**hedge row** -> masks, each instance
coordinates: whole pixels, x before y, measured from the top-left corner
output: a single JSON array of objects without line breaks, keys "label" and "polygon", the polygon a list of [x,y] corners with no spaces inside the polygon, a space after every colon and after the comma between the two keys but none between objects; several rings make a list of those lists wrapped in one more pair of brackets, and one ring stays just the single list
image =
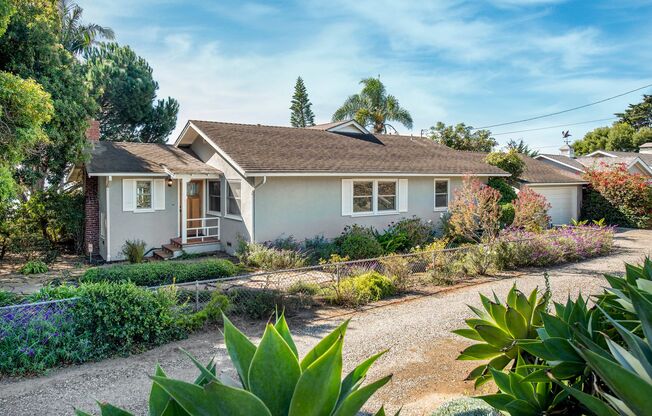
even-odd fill
[{"label": "hedge row", "polygon": [[129,281],[139,286],[154,286],[200,280],[216,279],[235,275],[241,270],[238,266],[227,260],[207,260],[205,261],[188,263],[173,261],[102,267],[88,269],[80,279],[81,282],[125,282]]}]

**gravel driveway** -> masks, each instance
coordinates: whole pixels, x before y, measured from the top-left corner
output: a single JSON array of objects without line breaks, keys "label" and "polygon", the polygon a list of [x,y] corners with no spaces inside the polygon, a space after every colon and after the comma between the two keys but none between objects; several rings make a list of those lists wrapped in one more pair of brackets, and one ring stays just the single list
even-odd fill
[{"label": "gravel driveway", "polygon": [[[377,409],[383,402],[391,412],[403,406],[402,415],[424,415],[448,399],[465,394],[474,394],[471,383],[462,381],[469,370],[475,366],[475,362],[458,362],[453,359],[467,344],[463,339],[451,335],[450,330],[464,326],[463,320],[470,315],[466,304],[479,304],[478,293],[490,294],[494,290],[502,299],[514,282],[524,291],[543,286],[542,271],[528,271],[517,275],[450,289],[434,295],[393,301],[355,313],[341,310],[318,311],[309,319],[292,319],[290,325],[295,335],[300,353],[304,353],[324,335],[347,317],[352,317],[344,351],[346,369],[377,351],[391,349],[377,363],[370,374],[373,379],[392,372],[395,378],[375,396],[368,409]],[[0,415],[71,415],[74,407],[95,411],[95,399],[107,401],[140,414],[146,414],[147,398],[150,383],[148,377],[158,361],[170,376],[189,380],[196,376],[194,366],[177,350],[181,346],[205,362],[215,355],[220,369],[231,375],[235,374],[227,360],[222,337],[218,331],[194,334],[189,339],[163,346],[136,356],[113,359],[55,370],[40,378],[0,380]],[[548,269],[555,299],[563,300],[569,295],[596,293],[604,283],[601,273],[621,273],[624,262],[636,262],[652,252],[652,231],[626,230],[616,234],[616,252],[610,256]],[[240,326],[255,339],[261,335],[265,323],[239,322]]]}]

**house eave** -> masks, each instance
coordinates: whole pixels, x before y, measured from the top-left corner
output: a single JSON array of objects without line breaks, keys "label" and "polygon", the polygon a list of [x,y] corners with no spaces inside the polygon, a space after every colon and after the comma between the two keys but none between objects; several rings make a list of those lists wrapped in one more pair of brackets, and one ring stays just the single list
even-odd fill
[{"label": "house eave", "polygon": [[512,176],[508,173],[448,173],[444,172],[432,173],[398,172],[333,172],[291,172],[258,171],[254,172],[249,172],[245,175],[249,177],[311,177],[318,176],[322,177],[326,176],[345,177],[384,177],[388,176],[413,177],[463,177],[467,176],[484,177],[507,177]]}]

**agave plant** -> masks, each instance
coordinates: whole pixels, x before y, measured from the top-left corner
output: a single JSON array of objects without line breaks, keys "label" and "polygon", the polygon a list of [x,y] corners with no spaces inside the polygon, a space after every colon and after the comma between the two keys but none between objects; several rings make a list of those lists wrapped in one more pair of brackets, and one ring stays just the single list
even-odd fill
[{"label": "agave plant", "polygon": [[588,394],[572,386],[569,386],[550,375],[553,380],[594,413],[599,416],[638,415],[650,415],[650,399],[652,395],[652,293],[644,291],[628,283],[624,288],[626,291],[634,312],[640,321],[640,329],[645,337],[640,337],[605,312],[605,316],[615,328],[627,348],[614,341],[605,335],[608,351],[596,345],[589,346],[575,345],[576,351],[586,362],[601,381],[597,396]]},{"label": "agave plant", "polygon": [[493,378],[490,369],[501,370],[511,363],[516,364],[516,358],[524,353],[519,345],[518,340],[534,339],[538,336],[536,329],[541,326],[541,312],[545,311],[549,300],[549,291],[544,291],[540,297],[538,289],[534,289],[527,297],[514,286],[508,292],[506,303],[502,304],[495,294],[493,301],[480,294],[483,309],[468,305],[478,318],[467,319],[466,323],[470,327],[452,331],[461,336],[480,342],[465,349],[456,359],[461,360],[490,360],[485,364],[481,365],[472,370],[466,379],[475,380],[476,388]]},{"label": "agave plant", "polygon": [[629,294],[629,287],[634,287],[652,296],[652,261],[649,257],[644,260],[643,266],[637,266],[629,264],[625,264],[625,276],[621,277],[612,275],[604,275],[611,287],[606,289],[607,293],[599,297],[599,303],[610,310],[612,316],[616,314],[625,316],[634,314],[636,313],[632,304]]},{"label": "agave plant", "polygon": [[530,373],[525,379],[526,381],[545,382],[549,380],[547,373],[552,373],[557,379],[566,380],[573,380],[586,374],[587,363],[572,345],[574,340],[583,345],[597,345],[599,332],[606,330],[602,320],[598,319],[600,314],[598,309],[588,307],[586,300],[581,295],[574,301],[569,298],[565,304],[554,302],[555,314],[541,313],[542,327],[536,329],[539,338],[528,340],[518,340],[519,347],[537,359],[537,363],[542,363],[539,369]]},{"label": "agave plant", "polygon": [[[236,386],[228,384],[216,378],[214,366],[204,366],[188,354],[201,373],[200,378],[193,383],[167,378],[160,367],[152,378],[153,382],[149,403],[151,416],[274,416],[355,416],[362,407],[375,392],[390,381],[391,375],[362,386],[369,368],[385,351],[372,356],[360,364],[342,380],[342,351],[343,339],[349,320],[345,322],[324,338],[301,360],[284,316],[280,315],[274,325],[268,324],[259,345],[255,345],[224,316],[224,338],[228,353],[240,379],[240,385]],[[102,416],[129,416],[128,412],[108,404],[100,404]],[[382,407],[375,415],[384,416],[385,412]],[[78,416],[86,416],[89,414],[78,411]]]},{"label": "agave plant", "polygon": [[490,370],[494,381],[500,390],[498,394],[492,394],[478,397],[493,407],[514,416],[529,416],[555,414],[556,407],[565,400],[569,393],[556,386],[548,379],[540,382],[527,382],[527,377],[534,372],[536,367],[525,363],[522,357],[518,353],[514,370],[506,373],[492,368]]}]

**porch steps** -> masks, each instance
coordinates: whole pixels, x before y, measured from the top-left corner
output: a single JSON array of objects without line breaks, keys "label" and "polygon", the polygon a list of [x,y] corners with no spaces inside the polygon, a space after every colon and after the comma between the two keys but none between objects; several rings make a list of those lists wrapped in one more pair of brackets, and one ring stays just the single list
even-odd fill
[{"label": "porch steps", "polygon": [[162,245],[161,249],[153,251],[153,256],[155,260],[166,260],[178,257],[184,250],[192,252],[203,252],[203,248],[207,249],[206,251],[218,251],[220,242],[217,238],[209,237],[204,238],[204,241],[198,240],[182,243],[181,238],[179,237],[170,239],[170,243]]}]

